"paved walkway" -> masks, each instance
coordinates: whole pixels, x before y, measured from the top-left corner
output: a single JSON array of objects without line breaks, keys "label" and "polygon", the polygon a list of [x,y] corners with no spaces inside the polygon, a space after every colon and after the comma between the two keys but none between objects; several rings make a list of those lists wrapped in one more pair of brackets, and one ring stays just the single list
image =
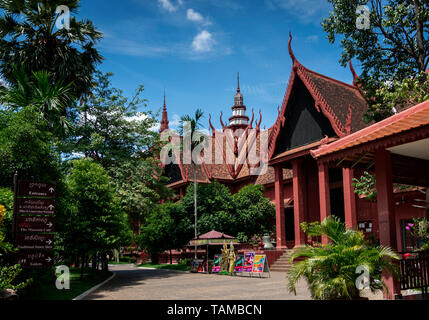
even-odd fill
[{"label": "paved walkway", "polygon": [[108,266],[117,276],[84,299],[89,300],[192,300],[246,300],[257,299],[282,300],[311,299],[305,281],[299,283],[296,296],[288,292],[285,272],[271,272],[271,278],[230,277],[221,275],[197,274],[186,272],[163,270],[155,270],[138,268],[132,265]]}]

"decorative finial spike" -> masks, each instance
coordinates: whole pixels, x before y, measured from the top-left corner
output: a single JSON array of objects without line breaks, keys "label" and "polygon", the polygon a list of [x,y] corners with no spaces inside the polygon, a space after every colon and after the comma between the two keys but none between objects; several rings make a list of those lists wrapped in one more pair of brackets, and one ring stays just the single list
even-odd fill
[{"label": "decorative finial spike", "polygon": [[239,77],[239,71],[237,74],[237,92],[240,92],[240,88]]},{"label": "decorative finial spike", "polygon": [[290,38],[288,44],[288,48],[290,56],[294,64],[296,64],[294,63],[298,61],[297,60],[293,52],[291,45],[292,40],[292,36],[291,32],[289,32],[289,36]]},{"label": "decorative finial spike", "polygon": [[353,76],[353,85],[356,86],[357,86],[357,82],[359,79],[359,77],[356,72],[352,64],[352,60],[350,58],[349,62],[349,66]]}]

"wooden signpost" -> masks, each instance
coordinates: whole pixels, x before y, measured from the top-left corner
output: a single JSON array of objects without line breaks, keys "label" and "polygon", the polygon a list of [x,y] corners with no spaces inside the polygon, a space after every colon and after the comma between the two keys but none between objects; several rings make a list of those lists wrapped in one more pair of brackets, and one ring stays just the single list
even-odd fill
[{"label": "wooden signpost", "polygon": [[52,266],[53,262],[53,251],[31,251],[19,250],[16,256],[17,258],[17,263],[21,265],[21,267],[25,268],[48,267]]},{"label": "wooden signpost", "polygon": [[14,200],[13,223],[13,236],[14,242],[18,249],[16,256],[17,262],[24,268],[49,267],[53,265],[54,234],[55,226],[55,205],[56,185],[52,183],[24,181],[18,181],[18,173],[14,174]]},{"label": "wooden signpost", "polygon": [[18,215],[36,214],[39,215],[54,215],[55,211],[55,199],[42,199],[26,198],[22,198],[18,200]]},{"label": "wooden signpost", "polygon": [[18,249],[25,250],[53,250],[54,240],[54,235],[52,234],[25,233],[24,233],[22,234],[16,234],[16,241]]},{"label": "wooden signpost", "polygon": [[55,231],[54,222],[54,217],[32,216],[18,216],[16,220],[17,224],[17,232],[20,233],[24,232],[49,233]]},{"label": "wooden signpost", "polygon": [[56,192],[56,185],[52,183],[37,182],[21,181],[19,183],[18,192],[18,196],[29,197],[55,198]]}]

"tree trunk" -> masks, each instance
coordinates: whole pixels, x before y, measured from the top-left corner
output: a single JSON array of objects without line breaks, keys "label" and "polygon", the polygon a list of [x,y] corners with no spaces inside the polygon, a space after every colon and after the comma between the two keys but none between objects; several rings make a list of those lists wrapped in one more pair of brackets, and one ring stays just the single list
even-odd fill
[{"label": "tree trunk", "polygon": [[92,268],[93,272],[96,271],[96,254],[95,252],[92,256],[91,261],[92,259]]},{"label": "tree trunk", "polygon": [[418,56],[418,61],[419,71],[424,72],[426,68],[425,63],[425,50],[424,41],[425,43],[424,36],[424,25],[422,19],[419,15],[422,14],[421,9],[421,5],[420,0],[414,0],[415,11],[416,17],[416,36],[417,40]]},{"label": "tree trunk", "polygon": [[85,259],[85,255],[81,255],[81,259],[80,264],[81,270],[80,279],[82,280],[84,276]]},{"label": "tree trunk", "polygon": [[170,248],[170,264],[172,264],[172,251]]},{"label": "tree trunk", "polygon": [[[194,176],[194,230],[195,238],[196,238],[198,234],[197,233],[197,189],[196,166],[194,162],[193,166]],[[195,259],[197,259],[197,245],[195,245]]]},{"label": "tree trunk", "polygon": [[106,252],[103,252],[101,255],[101,259],[102,271],[106,272],[107,270],[108,272],[108,263],[107,256]]}]

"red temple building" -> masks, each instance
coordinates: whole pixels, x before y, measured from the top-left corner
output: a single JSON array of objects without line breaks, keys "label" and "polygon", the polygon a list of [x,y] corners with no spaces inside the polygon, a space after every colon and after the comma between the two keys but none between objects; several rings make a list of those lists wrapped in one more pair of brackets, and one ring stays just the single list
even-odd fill
[{"label": "red temple building", "polygon": [[[301,222],[321,221],[329,215],[339,216],[347,226],[362,230],[367,236],[379,240],[381,245],[389,246],[399,252],[413,249],[405,226],[413,218],[427,216],[426,203],[429,199],[425,189],[429,187],[429,101],[405,110],[381,122],[369,125],[363,121],[363,115],[368,106],[357,84],[358,77],[350,64],[354,79],[353,84],[348,84],[320,74],[307,68],[299,62],[292,51],[290,38],[289,52],[293,65],[285,95],[275,123],[268,130],[260,130],[261,114],[255,128],[258,134],[268,134],[268,171],[261,175],[250,175],[250,165],[206,164],[199,165],[197,171],[197,183],[209,183],[216,180],[228,186],[233,193],[248,184],[259,184],[264,186],[265,195],[276,205],[276,249],[282,251],[307,243],[306,236],[299,227]],[[238,83],[228,127],[220,118],[223,129],[230,129],[238,134],[253,127],[254,113],[250,122]],[[169,186],[177,191],[178,196],[183,196],[187,185],[193,181],[191,165],[179,164],[164,167],[170,179]],[[376,174],[377,202],[372,202],[355,194],[351,179],[360,177],[365,170]],[[398,284],[388,275],[384,276],[390,290],[390,298],[399,291]],[[161,131],[168,128],[167,110],[164,103]],[[240,151],[236,145],[232,148],[238,160]],[[218,134],[210,122],[213,138]],[[252,141],[246,141],[247,145],[259,142],[257,138]]]}]

